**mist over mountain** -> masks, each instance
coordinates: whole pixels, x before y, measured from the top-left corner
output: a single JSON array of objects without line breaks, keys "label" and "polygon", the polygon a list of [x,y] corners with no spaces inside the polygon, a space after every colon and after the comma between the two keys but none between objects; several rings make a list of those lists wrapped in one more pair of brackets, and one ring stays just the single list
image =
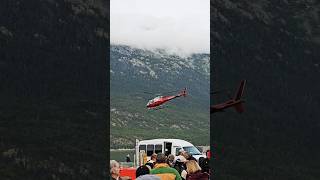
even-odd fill
[{"label": "mist over mountain", "polygon": [[[247,179],[319,179],[318,163],[320,159],[319,153],[320,149],[320,125],[319,121],[320,117],[319,111],[320,103],[320,84],[318,83],[320,75],[320,53],[319,4],[315,1],[267,1],[263,0],[253,1],[216,0],[211,3],[212,14],[211,19],[211,47],[214,52],[212,65],[213,90],[222,89],[232,89],[236,87],[241,79],[247,79],[247,87],[244,95],[246,111],[240,115],[231,110],[227,112],[212,115],[211,134],[212,143],[218,144],[216,151],[220,159],[214,161],[213,167],[215,172],[216,179]],[[211,98],[214,104],[226,99],[225,95],[216,95]]]},{"label": "mist over mountain", "polygon": [[[154,51],[139,49],[128,46],[118,45],[112,45],[110,51],[110,77],[111,131],[111,147],[123,147],[134,148],[135,138],[139,139],[162,138],[179,138],[187,140],[199,145],[209,145],[209,94],[210,58],[209,54],[194,54],[188,57],[182,57],[177,55],[173,55],[161,49]],[[173,100],[165,104],[163,109],[157,110],[147,110],[146,105],[148,101],[159,95],[176,95],[182,88],[187,88],[187,97],[181,97]]]},{"label": "mist over mountain", "polygon": [[210,0],[163,0],[159,1],[141,0],[111,0],[110,3],[111,8],[110,11],[110,42],[115,44],[128,45],[132,47],[148,49],[165,49],[171,52],[177,53],[181,55],[189,55],[195,53],[209,53],[210,49]]}]

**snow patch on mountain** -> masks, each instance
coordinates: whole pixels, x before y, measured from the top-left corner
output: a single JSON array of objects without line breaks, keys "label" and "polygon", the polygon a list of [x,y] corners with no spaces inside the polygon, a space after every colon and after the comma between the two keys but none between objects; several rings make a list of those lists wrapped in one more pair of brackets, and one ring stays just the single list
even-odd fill
[{"label": "snow patch on mountain", "polygon": [[111,52],[117,53],[119,56],[117,58],[119,62],[132,66],[134,70],[134,74],[139,75],[139,74],[144,76],[149,75],[149,78],[158,79],[161,74],[165,73],[176,74],[180,74],[184,70],[188,70],[197,71],[202,73],[208,78],[210,74],[210,68],[209,70],[210,63],[210,59],[209,54],[195,54],[187,57],[183,57],[176,55],[169,54],[164,50],[158,49],[154,51],[140,49],[129,47],[130,46],[111,45]]}]

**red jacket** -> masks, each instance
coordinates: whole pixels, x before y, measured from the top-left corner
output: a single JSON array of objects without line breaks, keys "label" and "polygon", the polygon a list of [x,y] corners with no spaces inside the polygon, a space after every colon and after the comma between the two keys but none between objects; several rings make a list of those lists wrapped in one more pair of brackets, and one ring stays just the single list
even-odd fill
[{"label": "red jacket", "polygon": [[198,171],[195,173],[191,174],[187,174],[186,179],[187,180],[209,180],[209,174],[201,172],[202,171]]}]

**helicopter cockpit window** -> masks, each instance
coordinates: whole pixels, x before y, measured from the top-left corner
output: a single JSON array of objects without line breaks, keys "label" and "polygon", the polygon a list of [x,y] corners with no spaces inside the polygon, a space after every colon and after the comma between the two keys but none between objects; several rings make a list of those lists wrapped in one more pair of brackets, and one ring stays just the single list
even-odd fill
[{"label": "helicopter cockpit window", "polygon": [[162,96],[158,96],[153,99],[148,101],[150,102],[146,103],[149,105],[150,104],[154,103],[154,102],[159,100]]},{"label": "helicopter cockpit window", "polygon": [[154,99],[150,100],[149,100],[147,104],[149,105],[150,104],[154,102]]}]

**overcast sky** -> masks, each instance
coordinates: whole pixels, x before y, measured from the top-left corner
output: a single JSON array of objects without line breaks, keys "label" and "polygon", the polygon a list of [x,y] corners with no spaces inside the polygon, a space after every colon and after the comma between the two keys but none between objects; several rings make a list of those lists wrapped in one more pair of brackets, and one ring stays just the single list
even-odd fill
[{"label": "overcast sky", "polygon": [[111,0],[110,5],[111,14],[110,25],[111,44],[123,44],[141,48],[152,49],[161,48],[178,54],[203,53],[210,53],[210,0]]}]

